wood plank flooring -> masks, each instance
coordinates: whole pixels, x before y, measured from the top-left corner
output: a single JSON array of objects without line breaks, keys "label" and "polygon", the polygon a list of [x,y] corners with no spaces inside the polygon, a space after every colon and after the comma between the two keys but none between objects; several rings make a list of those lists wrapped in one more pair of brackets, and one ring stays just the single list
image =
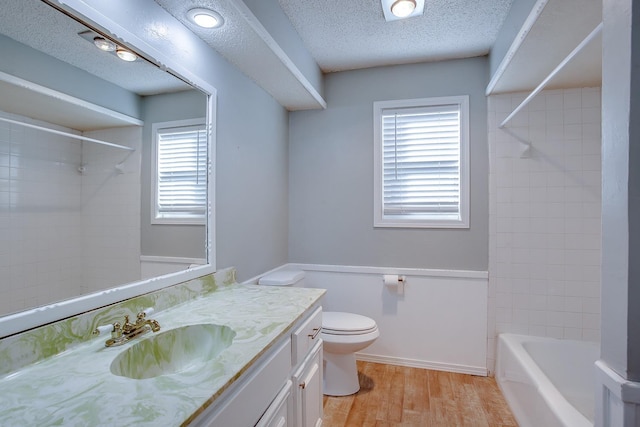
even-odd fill
[{"label": "wood plank flooring", "polygon": [[358,361],[359,378],[361,389],[356,395],[341,397],[324,396],[324,416],[323,427],[459,427],[518,427],[494,379],[490,377],[483,377]]}]

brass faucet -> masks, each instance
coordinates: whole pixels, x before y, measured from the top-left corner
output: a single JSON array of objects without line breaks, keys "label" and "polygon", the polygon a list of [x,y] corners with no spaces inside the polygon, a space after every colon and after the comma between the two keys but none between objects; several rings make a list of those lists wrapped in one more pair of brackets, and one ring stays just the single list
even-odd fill
[{"label": "brass faucet", "polygon": [[[160,331],[160,325],[156,320],[150,319],[146,319],[147,312],[151,311],[146,310],[138,313],[135,323],[130,323],[128,315],[125,315],[124,324],[117,322],[110,325],[111,338],[104,343],[106,347],[118,346],[123,344],[134,338],[150,331],[155,332]],[[93,334],[98,335],[102,332],[101,327],[94,330]]]}]

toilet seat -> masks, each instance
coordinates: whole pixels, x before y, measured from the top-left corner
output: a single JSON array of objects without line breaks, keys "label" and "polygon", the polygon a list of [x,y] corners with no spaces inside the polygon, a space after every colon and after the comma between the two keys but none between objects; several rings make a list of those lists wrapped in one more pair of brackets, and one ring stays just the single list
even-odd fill
[{"label": "toilet seat", "polygon": [[338,312],[323,312],[322,327],[322,331],[324,334],[335,335],[362,335],[377,331],[377,326],[374,320],[364,316],[352,313]]}]

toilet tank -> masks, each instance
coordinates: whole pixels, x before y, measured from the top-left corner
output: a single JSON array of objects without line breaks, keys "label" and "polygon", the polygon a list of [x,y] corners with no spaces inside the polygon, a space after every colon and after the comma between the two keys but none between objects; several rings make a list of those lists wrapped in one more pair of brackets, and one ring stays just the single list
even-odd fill
[{"label": "toilet tank", "polygon": [[267,274],[261,277],[258,282],[259,285],[282,286],[289,286],[304,287],[304,272],[299,270],[279,270]]}]

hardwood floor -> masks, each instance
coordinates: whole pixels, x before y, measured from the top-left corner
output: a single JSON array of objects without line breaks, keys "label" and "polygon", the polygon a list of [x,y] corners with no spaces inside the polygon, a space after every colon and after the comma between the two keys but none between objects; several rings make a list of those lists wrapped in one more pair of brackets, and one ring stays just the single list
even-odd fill
[{"label": "hardwood floor", "polygon": [[494,379],[490,377],[483,377],[358,361],[358,367],[361,389],[356,395],[341,397],[324,396],[324,418],[323,427],[428,427],[432,426],[499,427],[518,427]]}]

